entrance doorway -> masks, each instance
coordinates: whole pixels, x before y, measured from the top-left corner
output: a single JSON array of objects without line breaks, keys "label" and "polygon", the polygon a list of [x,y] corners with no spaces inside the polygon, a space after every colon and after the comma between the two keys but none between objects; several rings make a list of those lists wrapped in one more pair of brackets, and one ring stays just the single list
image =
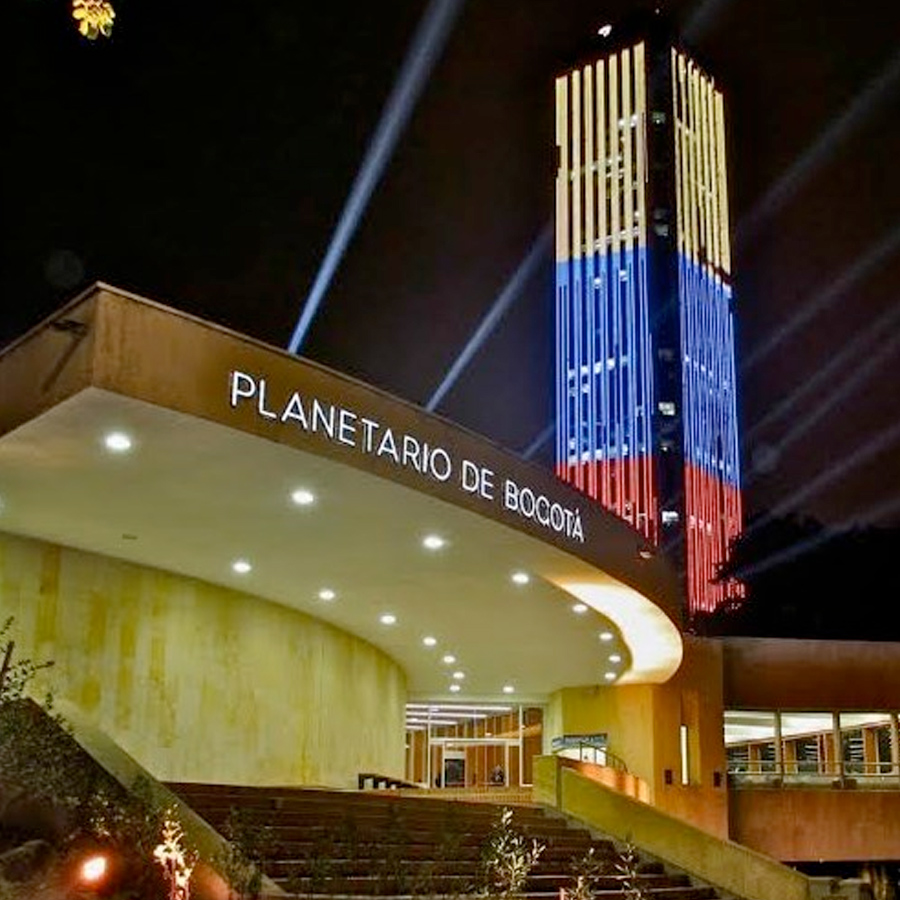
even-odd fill
[{"label": "entrance doorway", "polygon": [[408,703],[406,713],[406,779],[423,787],[445,788],[527,787],[531,785],[532,758],[542,752],[542,707],[529,705],[421,703]]}]

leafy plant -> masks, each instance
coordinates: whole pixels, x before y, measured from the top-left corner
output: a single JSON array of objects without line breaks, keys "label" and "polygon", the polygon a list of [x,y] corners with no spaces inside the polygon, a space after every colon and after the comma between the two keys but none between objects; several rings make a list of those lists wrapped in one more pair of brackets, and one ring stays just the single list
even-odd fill
[{"label": "leafy plant", "polygon": [[154,848],[153,857],[162,869],[169,891],[167,900],[190,900],[190,882],[192,873],[198,861],[198,853],[186,847],[183,829],[177,818],[174,808],[169,808],[163,816],[160,843]]},{"label": "leafy plant", "polygon": [[221,868],[222,875],[229,884],[231,896],[235,896],[241,900],[259,897],[262,888],[264,863],[270,854],[274,843],[272,829],[259,823],[245,810],[238,808],[232,808],[223,826],[223,832],[228,841],[225,848],[217,860]]},{"label": "leafy plant", "polygon": [[52,695],[48,693],[41,706],[28,699],[26,690],[38,673],[54,666],[52,661],[36,662],[30,659],[15,658],[15,642],[11,636],[14,620],[11,616],[0,627],[0,780],[7,794],[19,793],[32,799],[43,801],[71,818],[75,810],[82,808],[95,791],[98,774],[87,756],[73,740],[68,725],[54,707]]},{"label": "leafy plant", "polygon": [[481,893],[492,896],[511,897],[520,894],[530,871],[537,863],[546,846],[534,839],[529,843],[525,837],[512,826],[513,810],[504,808],[488,836],[482,855],[482,869],[483,881]]},{"label": "leafy plant", "polygon": [[615,867],[617,873],[622,879],[624,897],[628,900],[645,900],[647,895],[641,886],[639,869],[640,859],[634,845],[629,839],[618,852]]},{"label": "leafy plant", "polygon": [[602,860],[597,857],[594,847],[590,847],[582,856],[573,860],[571,864],[571,870],[573,878],[572,887],[565,889],[565,896],[570,900],[593,900],[600,879],[609,872],[609,861]]}]

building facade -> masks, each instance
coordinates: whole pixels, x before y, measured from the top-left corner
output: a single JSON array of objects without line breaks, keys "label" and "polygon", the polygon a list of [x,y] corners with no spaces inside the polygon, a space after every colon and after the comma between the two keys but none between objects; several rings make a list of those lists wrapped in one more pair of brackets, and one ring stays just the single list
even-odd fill
[{"label": "building facade", "polygon": [[651,34],[641,39],[628,39],[572,68],[556,79],[556,136],[558,163],[556,182],[557,474],[632,524],[651,542],[676,551],[686,574],[687,613],[713,610],[727,600],[743,596],[740,584],[714,580],[742,523],[724,100],[714,81],[680,50]]},{"label": "building facade", "polygon": [[[550,473],[396,397],[246,337],[101,284],[0,352],[0,614],[13,618],[17,653],[57,665],[39,673],[38,696],[50,689],[70,721],[82,721],[159,781],[353,788],[369,772],[430,788],[488,791],[499,767],[504,787],[544,803],[541,766],[582,766],[607,803],[629,802],[623,828],[654,812],[665,840],[700,830],[720,852],[725,838],[791,863],[900,860],[900,648],[897,644],[702,639],[680,633],[680,584],[664,554],[643,555],[644,536]],[[564,808],[582,818],[596,805]]]}]

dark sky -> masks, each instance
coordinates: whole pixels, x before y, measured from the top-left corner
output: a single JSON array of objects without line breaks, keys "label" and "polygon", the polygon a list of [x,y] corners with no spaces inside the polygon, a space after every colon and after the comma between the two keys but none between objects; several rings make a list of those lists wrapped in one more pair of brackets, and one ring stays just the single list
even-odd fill
[{"label": "dark sky", "polygon": [[[93,280],[104,280],[284,347],[425,5],[421,2],[307,4],[291,0],[166,4],[113,0],[118,16],[112,40],[89,43],[78,36],[60,0],[10,0],[4,5],[1,343],[12,338]],[[739,390],[746,430],[804,384],[812,387],[790,414],[751,434],[744,462],[750,511],[798,498],[799,511],[836,524],[900,497],[900,443],[890,431],[900,419],[900,318],[871,335],[864,330],[900,305],[900,123],[900,4],[854,4],[844,0],[673,0],[666,8],[683,28],[703,6],[687,45],[725,90],[728,104],[732,210],[741,238],[736,247],[739,352],[744,359],[817,298],[831,301],[788,339],[744,372]],[[423,404],[550,217],[552,206],[552,80],[559,64],[601,24],[635,7],[633,3],[572,0],[468,0],[304,344],[303,354]],[[441,413],[514,449],[523,450],[552,418],[552,285],[549,259],[440,407]],[[850,124],[769,215],[759,215],[765,194],[847,109],[858,109]],[[880,241],[892,241],[861,277],[846,277]],[[859,334],[858,352],[811,382]],[[862,461],[835,478],[826,474],[855,453]],[[897,508],[876,520],[883,524],[900,520]],[[843,388],[867,364],[857,389]]]}]

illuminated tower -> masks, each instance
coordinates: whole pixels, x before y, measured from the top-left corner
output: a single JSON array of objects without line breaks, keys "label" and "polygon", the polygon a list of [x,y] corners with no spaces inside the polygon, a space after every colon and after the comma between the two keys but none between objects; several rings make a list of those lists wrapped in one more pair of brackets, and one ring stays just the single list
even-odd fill
[{"label": "illuminated tower", "polygon": [[739,583],[713,581],[742,523],[723,95],[708,76],[679,49],[647,33],[641,38],[619,39],[556,79],[556,133],[558,164],[556,183],[557,474],[633,524],[650,542],[677,549],[686,571],[687,613],[711,610],[743,593]]}]

